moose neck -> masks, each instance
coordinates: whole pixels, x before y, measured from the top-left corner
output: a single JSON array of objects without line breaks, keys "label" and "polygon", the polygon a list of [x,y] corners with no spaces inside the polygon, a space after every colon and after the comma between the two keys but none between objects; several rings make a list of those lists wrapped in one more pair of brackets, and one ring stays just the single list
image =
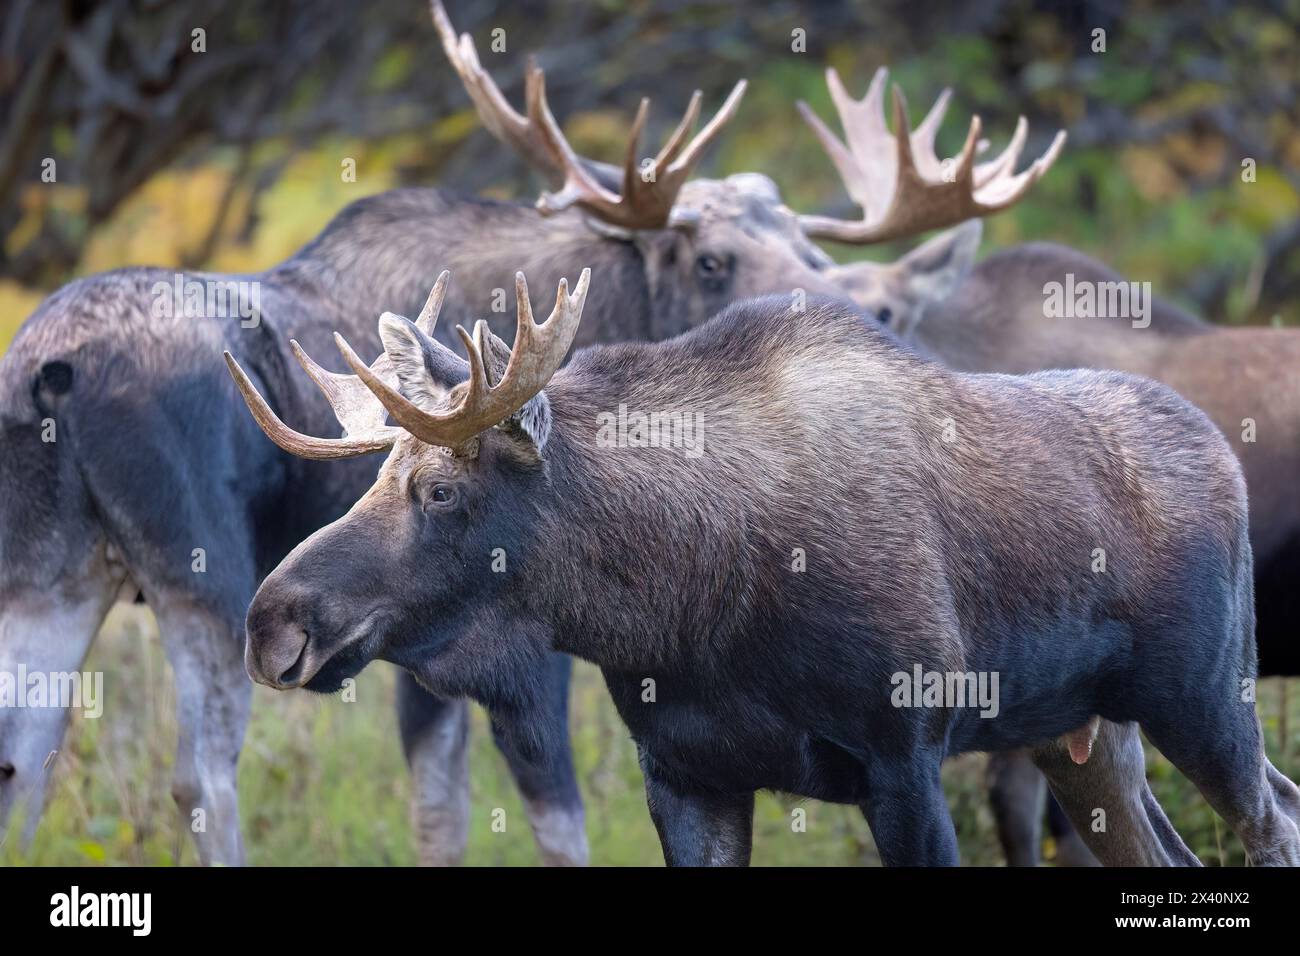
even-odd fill
[{"label": "moose neck", "polygon": [[627,420],[650,410],[635,394],[622,402],[595,402],[577,409],[572,403],[553,430],[546,452],[556,511],[540,532],[535,553],[544,583],[528,597],[528,615],[550,623],[556,649],[614,669],[641,667],[664,669],[682,665],[692,652],[684,638],[707,635],[715,624],[707,609],[735,605],[734,589],[744,589],[747,575],[743,539],[737,532],[746,521],[691,534],[682,524],[685,515],[702,522],[712,506],[716,486],[680,468],[685,449],[594,448],[601,417],[608,411],[617,432],[622,404]]},{"label": "moose neck", "polygon": [[[844,440],[843,413],[857,395],[869,393],[886,423],[908,414],[908,388],[885,393],[874,386],[899,376],[947,376],[942,367],[922,362],[861,322],[854,310],[828,304],[813,314],[793,313],[786,300],[774,297],[734,306],[703,326],[663,344],[632,344],[582,351],[547,386],[554,423],[544,454],[548,470],[547,499],[529,536],[530,585],[515,596],[524,617],[546,621],[559,649],[609,669],[707,673],[717,655],[738,642],[766,641],[792,606],[781,597],[800,586],[791,570],[792,549],[802,541],[803,499],[790,489],[829,448],[826,467],[834,469],[841,456],[861,457],[863,434]],[[803,387],[813,375],[821,375],[822,388]]]}]

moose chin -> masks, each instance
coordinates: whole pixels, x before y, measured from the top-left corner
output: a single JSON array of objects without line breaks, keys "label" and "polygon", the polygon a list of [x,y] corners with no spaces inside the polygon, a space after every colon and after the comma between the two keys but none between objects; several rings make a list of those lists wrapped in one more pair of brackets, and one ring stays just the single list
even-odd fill
[{"label": "moose chin", "polygon": [[[1029,747],[1066,812],[1105,864],[1196,864],[1146,786],[1138,728],[1193,781],[1241,838],[1253,864],[1300,864],[1300,791],[1266,760],[1257,716],[1240,691],[1257,673],[1245,485],[1232,449],[1204,415],[1161,384],[1113,372],[1050,372],[1021,377],[962,374],[918,357],[842,303],[815,300],[802,312],[778,296],[735,304],[700,328],[667,342],[582,349],[561,369],[575,337],[591,274],[584,272],[572,295],[562,280],[550,318],[536,324],[523,274],[517,275],[517,329],[509,347],[482,323],[458,331],[467,359],[432,337],[449,279],[442,274],[416,322],[385,312],[378,325],[385,352],[369,365],[340,336],[335,339],[354,376],[328,378],[345,438],[317,439],[285,426],[232,356],[227,364],[260,427],[283,449],[308,458],[390,451],[373,486],[349,513],[302,544],[261,586],[248,617],[248,659],[255,678],[279,687],[332,678],[368,658],[402,659],[434,690],[453,686],[507,709],[552,648],[595,662],[638,746],[650,810],[670,864],[745,864],[749,859],[754,793],[764,788],[861,806],[886,864],[947,865],[959,858],[938,767],[950,754]],[[596,438],[598,414],[619,408],[688,408],[709,424],[701,456],[670,447],[612,447]],[[891,705],[891,673],[922,672],[1001,674],[998,708]],[[1085,826],[1096,806],[1109,808],[1104,833]],[[307,374],[320,382],[321,367],[296,348]]]}]

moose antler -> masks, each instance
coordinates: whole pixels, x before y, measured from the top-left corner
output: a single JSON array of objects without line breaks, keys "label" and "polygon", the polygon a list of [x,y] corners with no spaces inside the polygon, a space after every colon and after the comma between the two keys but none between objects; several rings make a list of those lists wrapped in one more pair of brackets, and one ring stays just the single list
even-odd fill
[{"label": "moose antler", "polygon": [[1004,209],[1019,201],[1057,159],[1067,135],[1059,130],[1047,152],[1018,176],[1013,170],[1025,143],[1028,123],[1021,116],[1009,145],[999,157],[978,165],[973,162],[980,142],[981,120],[973,116],[965,145],[947,169],[935,153],[934,139],[947,107],[951,90],[944,90],[920,125],[911,132],[904,95],[896,85],[893,91],[894,145],[885,121],[883,99],[889,71],[878,69],[864,98],[856,101],[847,93],[835,69],[827,69],[827,83],[845,133],[846,147],[802,100],[797,106],[830,156],[851,198],[864,210],[863,220],[855,222],[820,216],[799,216],[802,229],[808,236],[855,244],[869,244],[949,226]]},{"label": "moose antler", "polygon": [[[545,387],[566,356],[577,331],[589,283],[591,269],[584,269],[573,295],[568,294],[567,280],[560,279],[555,307],[546,322],[538,325],[534,321],[524,274],[516,273],[517,311],[517,332],[506,368],[496,386],[490,385],[481,346],[459,324],[455,329],[466,348],[469,360],[469,379],[458,403],[447,412],[429,412],[412,403],[359,358],[343,338],[335,333],[336,344],[355,373],[399,425],[421,441],[460,452],[472,444],[477,435],[509,418]],[[446,350],[420,330],[427,337],[422,346]]]},{"label": "moose antler", "polygon": [[[319,368],[294,341],[295,356],[325,393],[345,431],[345,438],[327,439],[306,435],[287,426],[276,414],[229,351],[223,353],[227,366],[255,420],[267,436],[282,449],[299,457],[318,460],[344,459],[391,448],[401,430],[385,426],[381,414],[378,427],[356,429],[363,419],[374,421],[358,411],[353,403],[355,392],[344,381],[356,377],[339,375]],[[375,362],[375,374],[392,372],[385,353]]]},{"label": "moose antler", "polygon": [[[255,420],[269,438],[282,449],[299,457],[322,460],[342,459],[385,450],[392,446],[403,430],[386,425],[386,410],[357,376],[331,372],[318,365],[301,347],[296,340],[290,340],[293,353],[309,376],[323,392],[344,431],[344,438],[326,439],[306,435],[287,426],[275,413],[228,350],[223,353],[227,366]],[[417,320],[416,326],[426,335],[432,335],[451,275],[445,270],[438,278]],[[366,370],[380,380],[395,379],[395,371],[386,351]],[[466,364],[452,353],[451,358],[467,369]]]},{"label": "moose antler", "polygon": [[[640,137],[648,112],[650,100],[643,98],[631,129],[622,169],[580,158],[565,139],[546,100],[544,72],[531,61],[526,76],[526,116],[517,113],[481,65],[469,33],[457,36],[440,0],[431,0],[432,17],[447,55],[462,80],[484,126],[498,139],[513,148],[548,177],[556,192],[542,194],[536,206],[543,215],[552,215],[575,206],[608,224],[625,229],[653,229],[689,222],[684,216],[671,222],[676,197],[707,147],[736,112],[747,82],[739,81],[713,119],[688,142],[687,138],[699,118],[702,93],[696,90],[681,122],[651,164],[643,169],[636,163]],[[615,192],[605,184],[618,182],[621,175],[621,192]]]}]

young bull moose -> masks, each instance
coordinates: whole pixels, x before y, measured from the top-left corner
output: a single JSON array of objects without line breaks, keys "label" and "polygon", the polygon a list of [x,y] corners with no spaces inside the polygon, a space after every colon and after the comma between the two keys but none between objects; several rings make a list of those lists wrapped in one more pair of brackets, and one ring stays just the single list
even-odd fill
[{"label": "young bull moose", "polygon": [[[419,307],[432,277],[449,265],[461,276],[444,307],[452,319],[486,312],[503,277],[519,264],[552,284],[573,260],[596,263],[605,281],[590,302],[579,345],[633,338],[661,339],[698,324],[734,298],[772,292],[841,294],[829,258],[814,245],[826,222],[793,214],[767,177],[746,173],[719,180],[689,179],[707,146],[739,107],[740,84],[708,126],[692,138],[700,97],[648,168],[634,163],[646,105],[642,105],[622,168],[580,159],[563,138],[547,104],[542,71],[528,71],[526,114],[516,113],[480,66],[469,36],[457,37],[439,3],[433,3],[435,25],[487,128],[539,169],[555,189],[538,206],[470,199],[440,190],[397,190],[353,203],[299,254],[261,274],[240,276],[189,274],[181,279],[206,291],[257,290],[257,312],[236,316],[205,303],[188,312],[170,296],[178,277],[164,269],[127,269],[79,280],[52,294],[23,326],[0,369],[0,669],[76,670],[113,600],[143,596],[155,614],[178,685],[179,741],[173,792],[187,820],[195,808],[206,809],[207,829],[195,835],[202,862],[237,863],[243,859],[234,776],[250,703],[238,647],[245,613],[259,579],[296,543],[346,510],[373,481],[376,461],[312,465],[286,457],[252,432],[216,356],[228,348],[251,370],[280,414],[304,428],[322,431],[332,423],[328,404],[289,374],[291,337],[318,350],[331,329],[343,329],[361,348],[375,348],[372,303],[409,312]],[[973,162],[978,120],[949,175],[940,175],[933,141],[947,95],[912,134],[897,101],[897,138],[878,138],[879,158],[859,150],[839,158],[852,187],[854,164],[900,171],[899,201],[869,208],[875,226],[854,241],[880,241],[986,214],[1015,203],[1052,164],[1061,143],[1017,176],[1023,123],[1005,154],[987,164]],[[567,745],[567,659],[557,655],[523,676],[511,709],[493,711],[493,731],[521,788],[545,861],[581,863],[587,854],[581,807]],[[462,702],[432,698],[407,677],[399,684],[399,726],[415,779],[416,819],[424,862],[456,862],[468,834],[467,710]],[[0,825],[24,799],[31,834],[69,711],[47,708],[0,711]],[[883,125],[881,72],[867,100]],[[836,100],[861,110],[833,79]],[[202,549],[205,571],[195,572],[195,549]],[[57,441],[44,441],[49,422],[56,425]]]},{"label": "young bull moose", "polygon": [[[597,663],[639,748],[650,809],[670,864],[745,863],[749,856],[754,791],[765,788],[862,806],[886,864],[956,864],[958,851],[938,772],[947,754],[1066,741],[1041,747],[1039,760],[1076,824],[1102,806],[1127,837],[1093,844],[1113,861],[1189,862],[1190,856],[1144,788],[1138,724],[1240,834],[1254,864],[1300,864],[1300,791],[1265,760],[1254,705],[1243,701],[1242,684],[1256,675],[1245,485],[1231,450],[1204,416],[1161,385],[1113,373],[1045,373],[1022,378],[958,374],[914,356],[842,304],[816,303],[804,314],[779,297],[735,304],[705,326],[665,343],[590,347],[559,368],[577,333],[589,272],[570,297],[563,281],[550,319],[536,325],[522,274],[517,279],[518,325],[512,350],[479,322],[472,337],[458,326],[468,362],[430,336],[447,288],[443,274],[416,323],[387,313],[378,324],[386,351],[368,367],[340,335],[335,340],[356,377],[327,379],[349,437],[329,440],[296,433],[278,418],[231,355],[226,360],[259,426],[288,452],[322,458],[392,448],[375,484],[344,517],[307,538],[262,584],[248,612],[248,672],[266,686],[333,691],[375,658],[405,666],[436,694],[479,694],[505,708],[517,679],[555,648]],[[704,436],[700,455],[659,441],[619,448],[602,429],[622,409],[690,415]],[[990,700],[901,694],[917,674],[1001,680]],[[304,368],[320,381],[320,369],[299,349]],[[1112,722],[1094,747],[1098,716]]]}]

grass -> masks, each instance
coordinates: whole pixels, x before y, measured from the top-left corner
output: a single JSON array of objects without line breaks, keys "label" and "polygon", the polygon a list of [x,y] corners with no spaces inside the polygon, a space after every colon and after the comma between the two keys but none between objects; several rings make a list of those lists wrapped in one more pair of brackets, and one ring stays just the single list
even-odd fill
[{"label": "grass", "polygon": [[[416,856],[408,814],[410,783],[399,747],[393,711],[393,669],[375,665],[358,678],[356,700],[257,689],[240,774],[242,820],[249,862],[254,865],[414,865]],[[169,794],[176,733],[173,715],[174,690],[151,616],[143,608],[115,608],[86,666],[105,673],[105,715],[97,720],[75,719],[56,763],[46,814],[28,853],[9,840],[0,850],[0,865],[194,865],[197,856]],[[661,865],[662,857],[645,805],[635,751],[594,667],[577,666],[572,697],[572,729],[581,789],[586,800],[593,862],[604,865]],[[857,809],[763,794],[755,810],[755,865],[879,865],[868,827]],[[467,862],[473,865],[535,865],[537,856],[519,799],[502,757],[494,750],[483,711],[475,709],[471,760],[473,813]],[[1148,750],[1148,773],[1155,792],[1183,837],[1207,864],[1242,865],[1242,847],[1195,791],[1161,756]],[[1001,860],[983,786],[984,757],[968,754],[945,765],[944,778],[965,865],[998,865]],[[1277,680],[1262,682],[1259,697],[1271,759],[1292,779],[1300,775],[1300,695]],[[1281,754],[1279,719],[1284,700],[1288,707],[1289,754]],[[492,814],[498,808],[505,811],[505,832],[493,831]],[[792,827],[796,807],[806,811],[804,831]]]}]

